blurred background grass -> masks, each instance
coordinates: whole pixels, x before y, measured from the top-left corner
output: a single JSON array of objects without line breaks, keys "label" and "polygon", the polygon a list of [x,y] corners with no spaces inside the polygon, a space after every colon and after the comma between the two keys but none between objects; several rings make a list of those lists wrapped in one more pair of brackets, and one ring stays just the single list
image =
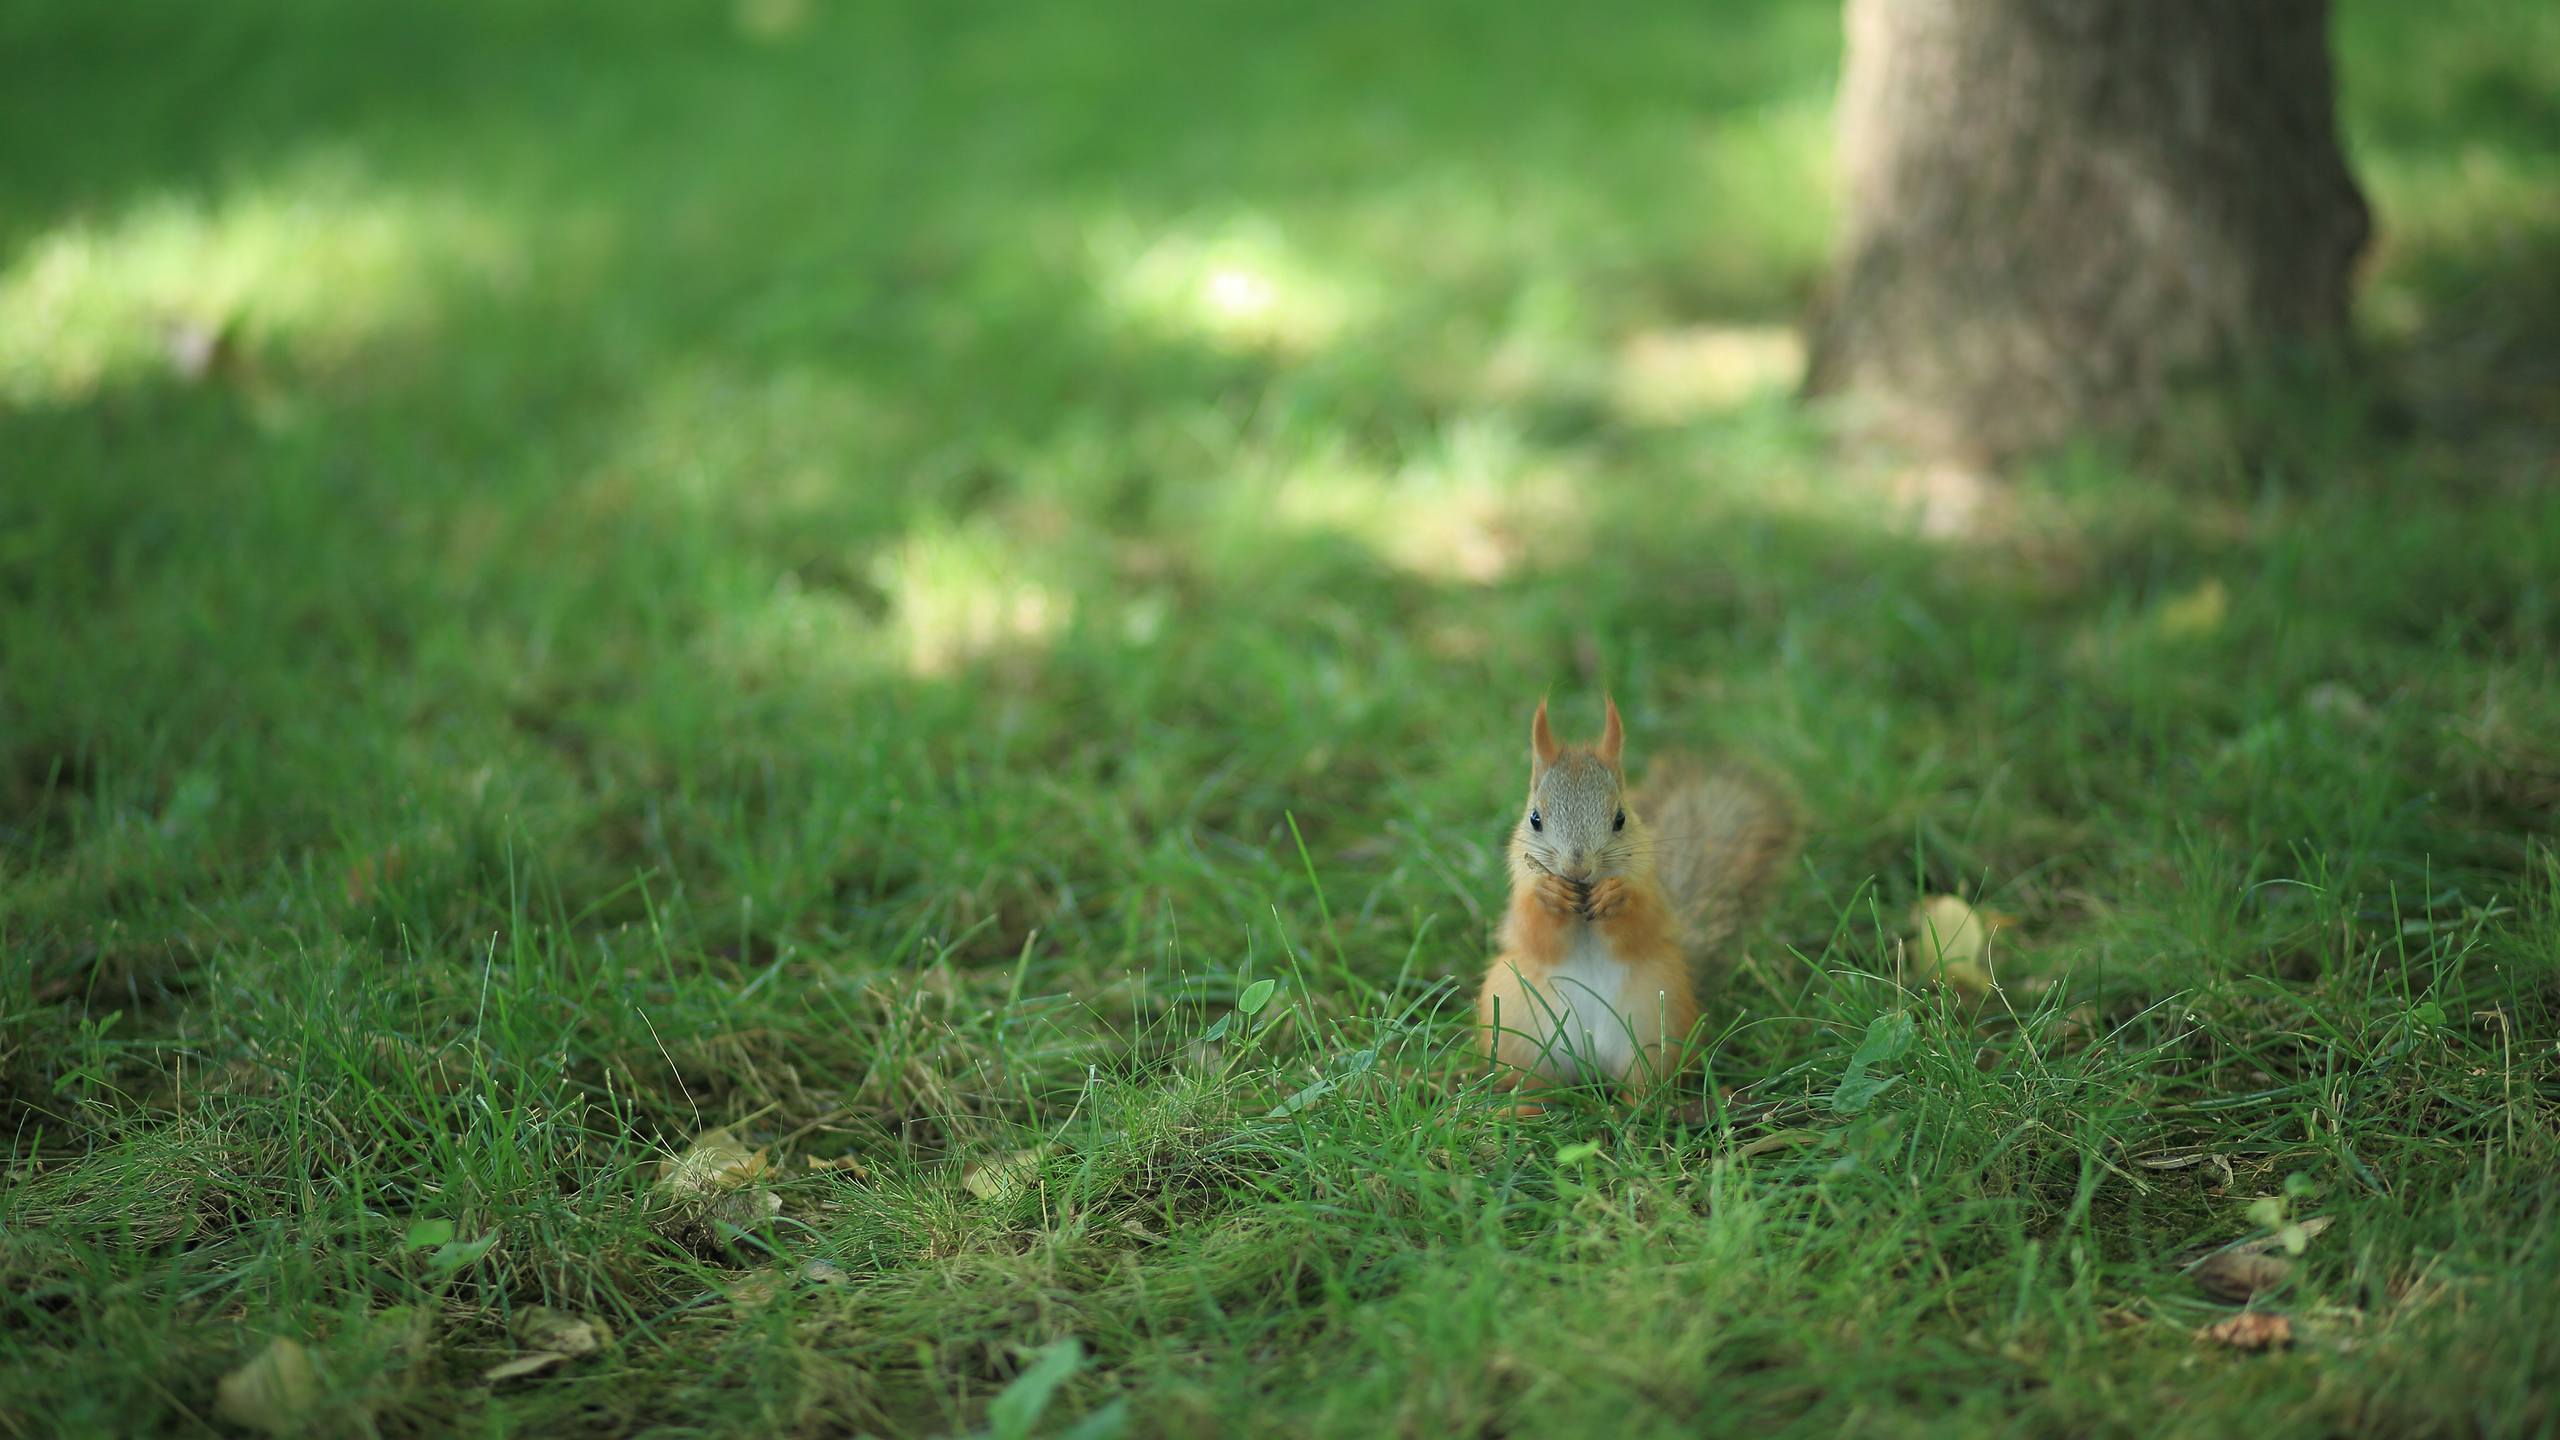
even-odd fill
[{"label": "blurred background grass", "polygon": [[[1206,1166],[1154,1266],[1227,1297],[1228,1331],[1135,1307],[1077,1393],[1131,1400],[1150,1429],[1579,1421],[1636,1382],[1588,1357],[1541,1372],[1494,1283],[1586,1285],[1571,1247],[1457,1261],[1470,1221],[1318,1222],[1359,1174],[1424,1174],[1397,1136],[1449,1122],[1421,1077],[1294,1154],[1237,1162],[1220,1105],[1171,1079],[1207,1011],[1294,960],[1287,1065],[1444,995],[1480,964],[1528,704],[1617,693],[1639,745],[1730,744],[1797,775],[1818,829],[1764,948],[1890,974],[1900,913],[1923,891],[1964,891],[2022,915],[2028,957],[2156,1046],[2146,1103],[2275,1090],[2284,1115],[2345,1055],[2402,1055],[2411,1007],[2432,996],[2447,1098],[2212,1140],[2278,1174],[2353,1131],[2432,1178],[2389,1191],[2338,1294],[2382,1295],[2456,1235],[2487,1268],[2503,1228],[2550,1227],[2550,1186],[2428,1147],[2450,1104],[2502,1115],[2504,1153],[2549,1159],[2560,502],[2549,482],[2560,417],[2560,19],[2524,3],[2340,7],[2343,123],[2382,227],[2363,295],[2364,389],[2270,394],[2239,423],[2063,454],[2005,481],[1838,448],[1792,403],[1798,316],[1826,263],[1832,6],[1614,4],[1576,18],[1462,5],[530,3],[259,4],[14,4],[0,20],[0,941],[0,1075],[15,1164],[10,1329],[57,1362],[5,1382],[21,1410],[101,1429],[183,1424],[255,1335],[336,1336],[348,1415],[622,1429],[669,1405],[735,1427],[969,1428],[1016,1367],[1011,1342],[1069,1330],[1012,1262],[1051,1219],[955,1217],[929,1170],[1079,1116]],[[1764,1418],[2090,1421],[2184,1358],[2184,1336],[2103,1365],[1983,1333],[1979,1295],[1915,1279],[1890,1325],[1847,1302],[1876,1257],[1802,1240],[1809,1275],[1730,1295],[1830,1397],[1751,1389]],[[858,1154],[913,1189],[792,1205],[820,1251],[922,1236],[812,1339],[808,1317],[669,1328],[704,1272],[603,1204],[700,1127],[752,1117],[759,1135]],[[2466,1382],[2495,1419],[2547,1418],[2548,1315],[2515,1275],[2322,1411],[2310,1371],[2218,1380],[2216,1424],[2385,1423]],[[432,1210],[512,1237],[424,1375],[343,1338],[414,1282],[385,1272],[377,1221]],[[622,1370],[453,1411],[442,1395],[509,1308],[539,1298],[642,1323]],[[1834,1063],[1880,996],[1765,965],[1720,1063],[1727,1084]],[[1798,1353],[1806,1335],[1896,1335],[1939,1307],[1944,1391]],[[2003,1100],[2092,1153],[2176,1128],[2140,1103],[2092,1119],[2052,1096]],[[1706,1298],[1658,1277],[1556,1301],[1591,1335]],[[2196,1197],[2087,1240],[2145,1276],[2217,1203]],[[2046,1174],[2001,1219],[2018,1247],[2089,1218]],[[2090,1336],[2150,1280],[2056,1280]],[[1451,1327],[1368,1330],[1386,1293]],[[1655,1357],[1705,1390],[1760,1369]],[[910,1333],[984,1344],[976,1358],[900,1350]],[[1664,1196],[1712,1149],[1668,1141]],[[429,1081],[442,1054],[479,1077],[458,1096]],[[1408,1350],[1421,1377],[1351,1379]],[[1275,1379],[1193,1374],[1252,1355]]]}]

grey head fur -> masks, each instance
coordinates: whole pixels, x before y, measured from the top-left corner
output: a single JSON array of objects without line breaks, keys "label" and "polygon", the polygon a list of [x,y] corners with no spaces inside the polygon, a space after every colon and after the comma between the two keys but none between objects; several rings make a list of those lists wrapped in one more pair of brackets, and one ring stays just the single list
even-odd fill
[{"label": "grey head fur", "polygon": [[1641,831],[1627,809],[1623,769],[1619,763],[1623,732],[1612,700],[1602,740],[1595,747],[1559,746],[1548,727],[1543,701],[1532,724],[1532,783],[1516,833],[1519,852],[1533,866],[1579,883],[1629,873],[1640,851]]}]

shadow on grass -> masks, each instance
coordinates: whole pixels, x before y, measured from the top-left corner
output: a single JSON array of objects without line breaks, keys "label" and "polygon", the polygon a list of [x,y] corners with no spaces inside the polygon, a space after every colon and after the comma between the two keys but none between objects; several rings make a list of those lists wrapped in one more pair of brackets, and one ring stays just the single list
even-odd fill
[{"label": "shadow on grass", "polygon": [[[2153,990],[2227,972],[2308,923],[2245,894],[2315,836],[2340,892],[2413,894],[2453,918],[2531,871],[2515,833],[2542,810],[2486,810],[2552,756],[2533,724],[2550,509],[2508,527],[2430,500],[2435,471],[2385,465],[2337,502],[2211,504],[2094,455],[2028,477],[2009,516],[1959,540],[1916,534],[1890,468],[1834,453],[1761,384],[1670,417],[1629,414],[1610,379],[1631,335],[1771,320],[1817,264],[1821,210],[1805,166],[1831,61],[1829,16],[1775,5],[1629,38],[1497,28],[1476,67],[1445,64],[1431,13],[1272,19],[1260,38],[1185,6],[1104,33],[1068,7],[991,17],[869,6],[760,47],[719,7],[623,14],[495,6],[465,29],[442,11],[187,10],[204,58],[177,80],[86,9],[15,20],[79,62],[20,98],[108,118],[14,179],[7,269],[32,307],[52,263],[177,277],[208,256],[238,258],[246,352],[200,387],[169,378],[148,308],[120,310],[99,373],[0,418],[40,481],[9,500],[8,641],[24,718],[6,742],[10,1025],[85,1038],[10,1046],[14,1112],[55,1143],[169,1095],[182,1051],[331,1017],[332,983],[366,991],[365,1025],[453,1042],[493,982],[523,987],[520,1066],[558,1048],[664,1130],[703,1107],[827,1114],[832,1074],[884,1128],[1029,1101],[878,1048],[935,1016],[1012,1001],[1011,974],[1091,1009],[1090,1056],[1161,1010],[1136,976],[1184,966],[1218,984],[1311,948],[1373,985],[1398,967],[1459,984],[1478,962],[1524,707],[1545,690],[1616,688],[1643,743],[1732,744],[1799,774],[1824,828],[1778,932],[1808,952],[1863,923],[1843,961],[1881,965],[1892,920],[1918,893],[1999,886],[2042,927],[2160,962]],[[405,300],[369,311],[296,271],[309,214],[349,273]],[[2410,274],[2431,303],[2479,279],[2541,290],[2456,247]],[[295,190],[302,155],[354,155],[352,191]],[[2363,434],[2344,422],[2295,458],[2350,465]],[[810,1004],[729,1023],[745,1001],[788,988]],[[2525,351],[2546,325],[2538,300],[2507,314]],[[100,235],[39,255],[75,211]],[[1046,1084],[1076,1073],[1063,1051],[1025,1063]],[[666,1006],[696,1022],[670,1041],[646,1022]],[[198,197],[164,225],[152,195]]]}]

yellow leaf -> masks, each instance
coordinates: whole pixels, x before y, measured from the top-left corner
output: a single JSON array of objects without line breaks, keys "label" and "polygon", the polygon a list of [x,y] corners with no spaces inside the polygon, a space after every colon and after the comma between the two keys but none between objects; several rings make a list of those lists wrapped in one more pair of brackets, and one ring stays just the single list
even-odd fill
[{"label": "yellow leaf", "polygon": [[2153,623],[2158,633],[2167,637],[2182,638],[2206,635],[2220,629],[2228,616],[2229,598],[2227,589],[2219,578],[2209,577],[2190,589],[2161,602],[2155,609]]},{"label": "yellow leaf", "polygon": [[668,1197],[688,1201],[702,1200],[721,1192],[762,1180],[772,1172],[766,1148],[747,1151],[725,1127],[703,1132],[683,1155],[660,1164],[658,1186]]},{"label": "yellow leaf", "polygon": [[781,1197],[757,1183],[775,1174],[766,1149],[747,1150],[726,1127],[705,1132],[682,1155],[661,1163],[654,1193],[653,1222],[660,1232],[696,1249],[725,1242],[725,1229],[749,1230],[780,1213]]},{"label": "yellow leaf", "polygon": [[1994,937],[2017,924],[2015,918],[1994,910],[1980,909],[1953,895],[1926,895],[1912,910],[1913,940],[1909,950],[1919,978],[1936,981],[1976,998],[1988,992],[1992,979],[1989,958]]},{"label": "yellow leaf", "polygon": [[297,1433],[310,1424],[321,1388],[318,1368],[306,1349],[292,1339],[276,1338],[253,1359],[224,1377],[217,1386],[216,1414],[244,1428],[279,1435]]},{"label": "yellow leaf", "polygon": [[566,1362],[571,1357],[559,1352],[544,1351],[528,1354],[492,1367],[484,1372],[484,1379],[493,1383],[538,1373]]},{"label": "yellow leaf", "polygon": [[738,1277],[723,1284],[722,1291],[731,1304],[744,1309],[759,1308],[769,1303],[782,1292],[784,1278],[770,1269]]},{"label": "yellow leaf", "polygon": [[2248,1351],[2282,1348],[2291,1345],[2293,1338],[2290,1320],[2286,1316],[2256,1311],[2244,1311],[2216,1324],[2203,1328],[2196,1333],[2199,1340]]},{"label": "yellow leaf", "polygon": [[2258,1295],[2281,1289],[2292,1280],[2293,1266],[2290,1261],[2275,1255],[2243,1252],[2235,1249],[2217,1252],[2196,1263],[2189,1272],[2202,1289],[2218,1298],[2231,1301],[2246,1301]]},{"label": "yellow leaf", "polygon": [[970,1194],[990,1203],[998,1203],[1012,1198],[1038,1179],[1038,1164],[1051,1148],[1043,1144],[1015,1152],[1000,1159],[972,1164],[963,1171],[962,1185]]},{"label": "yellow leaf", "polygon": [[530,1306],[516,1315],[510,1329],[530,1349],[555,1352],[569,1358],[594,1353],[611,1342],[612,1334],[608,1325],[600,1319],[582,1316],[544,1306]]}]

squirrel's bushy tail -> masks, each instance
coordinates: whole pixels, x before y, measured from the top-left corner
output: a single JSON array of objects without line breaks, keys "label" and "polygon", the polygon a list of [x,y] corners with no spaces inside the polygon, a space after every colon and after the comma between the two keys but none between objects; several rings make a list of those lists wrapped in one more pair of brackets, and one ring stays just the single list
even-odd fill
[{"label": "squirrel's bushy tail", "polygon": [[1710,765],[1690,755],[1667,755],[1653,764],[1632,800],[1654,839],[1656,873],[1684,930],[1684,945],[1702,989],[1720,982],[1734,962],[1734,940],[1760,908],[1796,852],[1801,826],[1798,808],[1790,792],[1746,768],[1729,764]]}]

